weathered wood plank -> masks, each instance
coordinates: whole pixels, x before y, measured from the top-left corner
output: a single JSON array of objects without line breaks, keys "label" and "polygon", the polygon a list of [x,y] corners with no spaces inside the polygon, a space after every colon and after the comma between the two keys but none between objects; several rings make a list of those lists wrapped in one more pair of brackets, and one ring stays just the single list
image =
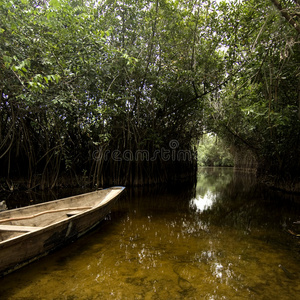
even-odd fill
[{"label": "weathered wood plank", "polygon": [[68,216],[69,217],[70,217],[78,214],[83,212],[84,211],[76,210],[75,211],[71,211],[65,214]]},{"label": "weathered wood plank", "polygon": [[25,226],[9,225],[0,225],[0,231],[7,231],[26,232],[35,231],[41,229],[42,227]]},{"label": "weathered wood plank", "polygon": [[30,219],[46,214],[55,213],[70,210],[87,210],[93,208],[90,206],[85,206],[83,207],[65,208],[58,209],[52,210],[48,210],[37,213],[29,216],[25,216],[13,218],[4,219],[0,220],[0,223],[2,223],[10,221],[16,221],[21,220]]}]

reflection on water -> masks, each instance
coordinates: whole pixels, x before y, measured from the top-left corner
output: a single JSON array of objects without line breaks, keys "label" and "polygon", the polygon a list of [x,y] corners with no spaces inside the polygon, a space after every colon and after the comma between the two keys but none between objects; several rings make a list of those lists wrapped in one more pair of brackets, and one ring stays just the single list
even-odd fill
[{"label": "reflection on water", "polygon": [[191,207],[196,209],[197,212],[201,212],[201,211],[209,209],[212,206],[216,199],[217,195],[214,193],[210,191],[208,191],[203,195],[205,196],[198,195],[197,197],[190,200],[190,205]]},{"label": "reflection on water", "polygon": [[172,189],[166,189],[162,187],[157,191],[149,190],[127,189],[127,196],[121,199],[105,222],[96,230],[67,247],[0,280],[0,299],[7,299],[297,299],[300,292],[299,279],[300,275],[299,244],[297,239],[285,232],[300,216],[299,201],[290,195],[283,198],[276,193],[265,190],[255,184],[253,176],[222,169],[203,169],[199,175],[197,186]]}]

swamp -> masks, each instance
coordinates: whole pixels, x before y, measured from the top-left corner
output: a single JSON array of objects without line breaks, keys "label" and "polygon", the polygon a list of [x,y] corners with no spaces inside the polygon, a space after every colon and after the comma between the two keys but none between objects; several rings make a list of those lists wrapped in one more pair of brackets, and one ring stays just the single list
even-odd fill
[{"label": "swamp", "polygon": [[294,0],[114,0],[0,0],[0,210],[19,208],[113,186],[124,186],[127,190],[100,225],[84,237],[38,261],[0,279],[0,299],[296,299],[299,294],[299,257],[300,131],[300,0]]}]

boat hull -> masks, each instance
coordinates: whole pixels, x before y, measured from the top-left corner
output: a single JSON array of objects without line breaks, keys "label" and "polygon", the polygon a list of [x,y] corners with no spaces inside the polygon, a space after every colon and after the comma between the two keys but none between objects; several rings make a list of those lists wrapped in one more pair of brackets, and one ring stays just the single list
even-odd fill
[{"label": "boat hull", "polygon": [[112,207],[117,200],[124,188],[122,187],[116,187],[121,190],[114,195],[110,200],[103,204],[73,215],[53,224],[28,232],[2,242],[0,242],[0,277],[5,275],[41,257],[46,255],[50,252],[65,245],[78,238],[99,224],[109,213]]}]

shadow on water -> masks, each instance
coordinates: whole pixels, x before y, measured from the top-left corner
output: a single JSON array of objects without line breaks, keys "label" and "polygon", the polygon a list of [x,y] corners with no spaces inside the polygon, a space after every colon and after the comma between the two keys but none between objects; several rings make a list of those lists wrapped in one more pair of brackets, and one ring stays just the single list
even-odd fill
[{"label": "shadow on water", "polygon": [[256,184],[254,176],[229,169],[210,168],[200,170],[197,184],[171,187],[161,186],[155,188],[135,188],[127,189],[126,194],[117,203],[111,213],[97,229],[70,245],[12,274],[0,279],[0,299],[280,299],[296,299],[300,292],[300,273],[299,240],[286,232],[300,216],[300,208],[299,199],[295,196],[282,194],[268,190]]},{"label": "shadow on water", "polygon": [[71,189],[67,188],[65,189],[59,189],[39,191],[31,190],[26,191],[6,192],[0,192],[0,202],[4,201],[8,209],[13,209],[22,207],[36,204],[46,202],[71,196],[92,191],[91,189],[75,188]]}]

